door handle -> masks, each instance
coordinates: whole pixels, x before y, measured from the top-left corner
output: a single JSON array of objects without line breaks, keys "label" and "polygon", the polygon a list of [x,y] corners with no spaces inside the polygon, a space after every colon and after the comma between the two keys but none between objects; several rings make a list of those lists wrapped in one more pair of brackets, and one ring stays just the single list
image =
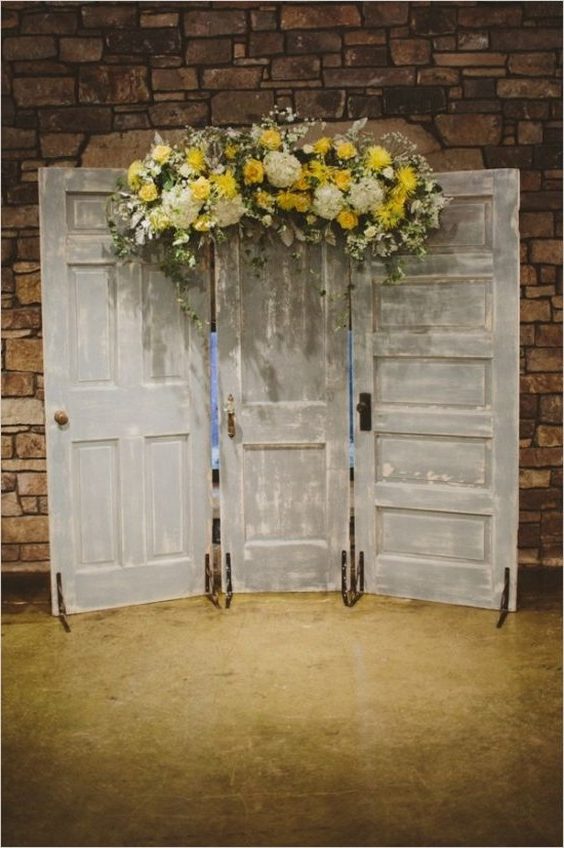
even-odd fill
[{"label": "door handle", "polygon": [[236,432],[234,399],[232,394],[228,394],[227,403],[225,407],[225,411],[227,415],[227,434],[230,438],[234,437]]},{"label": "door handle", "polygon": [[63,410],[57,410],[54,415],[54,419],[59,426],[65,426],[69,422],[69,418],[67,413]]},{"label": "door handle", "polygon": [[359,401],[356,408],[359,414],[359,429],[362,431],[371,431],[372,427],[371,415],[372,399],[370,393],[359,393]]}]

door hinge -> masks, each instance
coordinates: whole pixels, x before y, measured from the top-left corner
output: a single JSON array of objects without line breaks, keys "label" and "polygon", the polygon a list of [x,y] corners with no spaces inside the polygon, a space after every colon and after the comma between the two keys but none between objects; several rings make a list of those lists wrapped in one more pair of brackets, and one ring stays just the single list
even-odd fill
[{"label": "door hinge", "polygon": [[226,554],[225,570],[226,584],[226,589],[225,608],[228,609],[230,608],[233,596],[232,581],[231,555],[228,551]]},{"label": "door hinge", "polygon": [[62,584],[62,576],[60,572],[56,572],[56,579],[57,600],[58,612],[58,616],[64,629],[68,633],[72,632],[67,619],[67,615]]},{"label": "door hinge", "polygon": [[348,588],[347,569],[347,553],[343,550],[341,556],[341,592],[344,604],[349,608],[354,606],[364,594],[364,552],[359,553],[358,569],[356,568],[353,559],[351,563],[350,588]]},{"label": "door hinge", "polygon": [[372,401],[370,393],[359,393],[359,400],[356,408],[359,415],[359,429],[362,431],[372,431],[372,426],[371,414],[372,410]]},{"label": "door hinge", "polygon": [[501,628],[508,614],[509,610],[510,582],[510,568],[506,567],[504,571],[504,583],[500,605],[500,615],[496,627]]},{"label": "door hinge", "polygon": [[206,596],[216,608],[220,608],[219,598],[215,588],[216,576],[210,565],[210,554],[205,554],[205,594]]}]

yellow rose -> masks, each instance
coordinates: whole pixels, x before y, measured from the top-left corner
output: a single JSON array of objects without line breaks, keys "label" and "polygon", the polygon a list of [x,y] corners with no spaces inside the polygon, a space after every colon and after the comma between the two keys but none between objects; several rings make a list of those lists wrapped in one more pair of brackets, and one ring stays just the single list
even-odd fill
[{"label": "yellow rose", "polygon": [[277,203],[280,208],[286,211],[292,211],[295,207],[296,195],[291,192],[285,191],[280,193],[277,197]]},{"label": "yellow rose", "polygon": [[158,207],[149,212],[149,221],[152,228],[155,232],[160,232],[169,227],[171,223],[169,218],[162,208]]},{"label": "yellow rose", "polygon": [[412,195],[416,188],[418,180],[416,172],[410,165],[397,168],[396,175],[397,186],[401,188],[407,196]]},{"label": "yellow rose", "polygon": [[315,152],[319,154],[324,156],[328,153],[332,146],[332,139],[328,137],[322,137],[313,144],[313,148]]},{"label": "yellow rose", "polygon": [[262,183],[264,178],[264,169],[261,161],[250,158],[245,164],[243,170],[245,184],[249,185],[250,184]]},{"label": "yellow rose", "polygon": [[130,188],[135,190],[139,188],[141,184],[140,173],[143,168],[143,164],[141,160],[134,160],[130,165],[127,172],[127,178],[128,184]]},{"label": "yellow rose", "polygon": [[384,147],[377,145],[367,148],[365,155],[365,163],[368,168],[373,171],[380,171],[392,164],[392,156]]},{"label": "yellow rose", "polygon": [[350,170],[346,169],[340,170],[337,169],[332,173],[333,181],[339,189],[344,190],[348,189],[351,183],[352,176]]},{"label": "yellow rose", "polygon": [[214,174],[211,178],[221,196],[228,198],[232,198],[238,193],[238,185],[236,180],[231,171],[227,171],[222,174]]},{"label": "yellow rose", "polygon": [[357,154],[357,150],[355,146],[351,142],[345,141],[337,144],[336,149],[336,153],[338,158],[345,160],[351,159]]},{"label": "yellow rose", "polygon": [[152,151],[152,157],[157,163],[162,164],[166,163],[170,156],[172,152],[170,147],[166,145],[156,145]]},{"label": "yellow rose", "polygon": [[297,211],[303,213],[307,212],[311,206],[311,199],[309,195],[305,193],[295,194],[295,199],[294,206]]},{"label": "yellow rose", "polygon": [[238,150],[238,146],[232,143],[228,143],[224,150],[225,155],[227,159],[232,160],[236,157]]},{"label": "yellow rose", "polygon": [[278,129],[271,128],[263,131],[259,139],[259,143],[263,146],[271,150],[276,150],[282,145],[282,139]]},{"label": "yellow rose", "polygon": [[199,148],[190,148],[186,150],[186,162],[193,170],[199,173],[205,169],[205,156],[203,150]]},{"label": "yellow rose", "polygon": [[203,201],[207,199],[210,193],[211,187],[209,180],[202,176],[193,182],[190,187],[192,194],[195,199]]},{"label": "yellow rose", "polygon": [[264,209],[269,210],[273,209],[274,201],[274,197],[266,191],[261,190],[257,191],[255,197],[257,205]]},{"label": "yellow rose", "polygon": [[299,179],[293,183],[292,188],[303,191],[307,190],[310,186],[309,185],[308,173],[306,169],[304,169]]},{"label": "yellow rose", "polygon": [[342,229],[350,230],[357,226],[358,222],[358,217],[352,210],[348,209],[343,209],[337,216],[337,220]]},{"label": "yellow rose", "polygon": [[138,193],[139,198],[144,202],[147,203],[154,201],[158,196],[158,190],[155,184],[151,181],[152,182],[145,183],[141,188]]}]

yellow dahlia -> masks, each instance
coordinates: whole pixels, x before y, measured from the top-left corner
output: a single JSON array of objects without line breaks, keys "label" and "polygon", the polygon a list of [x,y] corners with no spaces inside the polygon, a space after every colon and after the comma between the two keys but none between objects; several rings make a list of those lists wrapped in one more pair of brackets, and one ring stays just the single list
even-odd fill
[{"label": "yellow dahlia", "polygon": [[352,158],[356,155],[357,151],[355,145],[348,141],[344,141],[336,144],[336,154],[339,159],[347,160]]},{"label": "yellow dahlia", "polygon": [[139,198],[144,202],[147,203],[154,201],[158,196],[158,190],[155,184],[151,181],[152,182],[145,183],[141,188],[138,193]]},{"label": "yellow dahlia", "polygon": [[348,189],[351,183],[352,176],[350,170],[346,169],[338,170],[340,169],[335,169],[332,173],[332,177],[333,181],[338,188],[342,190]]},{"label": "yellow dahlia", "polygon": [[245,184],[249,185],[251,184],[262,183],[264,179],[264,168],[261,161],[252,158],[247,160],[243,168],[244,180]]},{"label": "yellow dahlia", "polygon": [[259,139],[259,143],[270,150],[276,150],[282,145],[282,139],[278,129],[271,128],[263,131]]}]

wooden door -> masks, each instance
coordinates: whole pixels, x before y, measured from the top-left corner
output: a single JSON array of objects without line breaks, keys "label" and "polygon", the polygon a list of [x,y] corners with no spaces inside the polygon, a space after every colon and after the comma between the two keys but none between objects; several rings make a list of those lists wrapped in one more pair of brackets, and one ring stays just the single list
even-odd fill
[{"label": "wooden door", "polygon": [[[137,261],[120,264],[113,255],[105,218],[105,205],[119,172],[107,169],[85,170],[51,169],[40,172],[43,311],[50,528],[54,610],[56,605],[55,574],[61,572],[67,611],[77,612],[191,595],[204,591],[204,558],[211,544],[211,485],[207,338],[180,312],[173,284],[154,267]],[[209,271],[204,268],[194,276],[193,304],[204,320],[208,317]],[[53,418],[59,410],[69,417],[63,427]]]},{"label": "wooden door", "polygon": [[369,432],[360,429],[360,415],[355,420],[355,532],[357,552],[364,551],[367,592],[495,608],[499,608],[507,567],[511,575],[509,607],[515,610],[518,503],[518,348],[519,316],[518,171],[502,170],[441,174],[436,177],[453,200],[443,214],[441,230],[432,238],[429,255],[421,260],[406,258],[407,279],[396,285],[382,285],[382,268],[376,264],[354,270],[353,319],[356,391],[372,395],[372,420]]},{"label": "wooden door", "polygon": [[[348,264],[342,252],[327,246],[295,244],[290,248],[269,241],[263,251],[254,243],[233,237],[219,246],[216,261],[217,319],[219,366],[221,534],[223,554],[231,553],[234,592],[333,590],[339,587],[341,551],[348,548],[349,505],[347,407],[347,308]],[[228,436],[228,408],[234,413],[234,437]]]}]

